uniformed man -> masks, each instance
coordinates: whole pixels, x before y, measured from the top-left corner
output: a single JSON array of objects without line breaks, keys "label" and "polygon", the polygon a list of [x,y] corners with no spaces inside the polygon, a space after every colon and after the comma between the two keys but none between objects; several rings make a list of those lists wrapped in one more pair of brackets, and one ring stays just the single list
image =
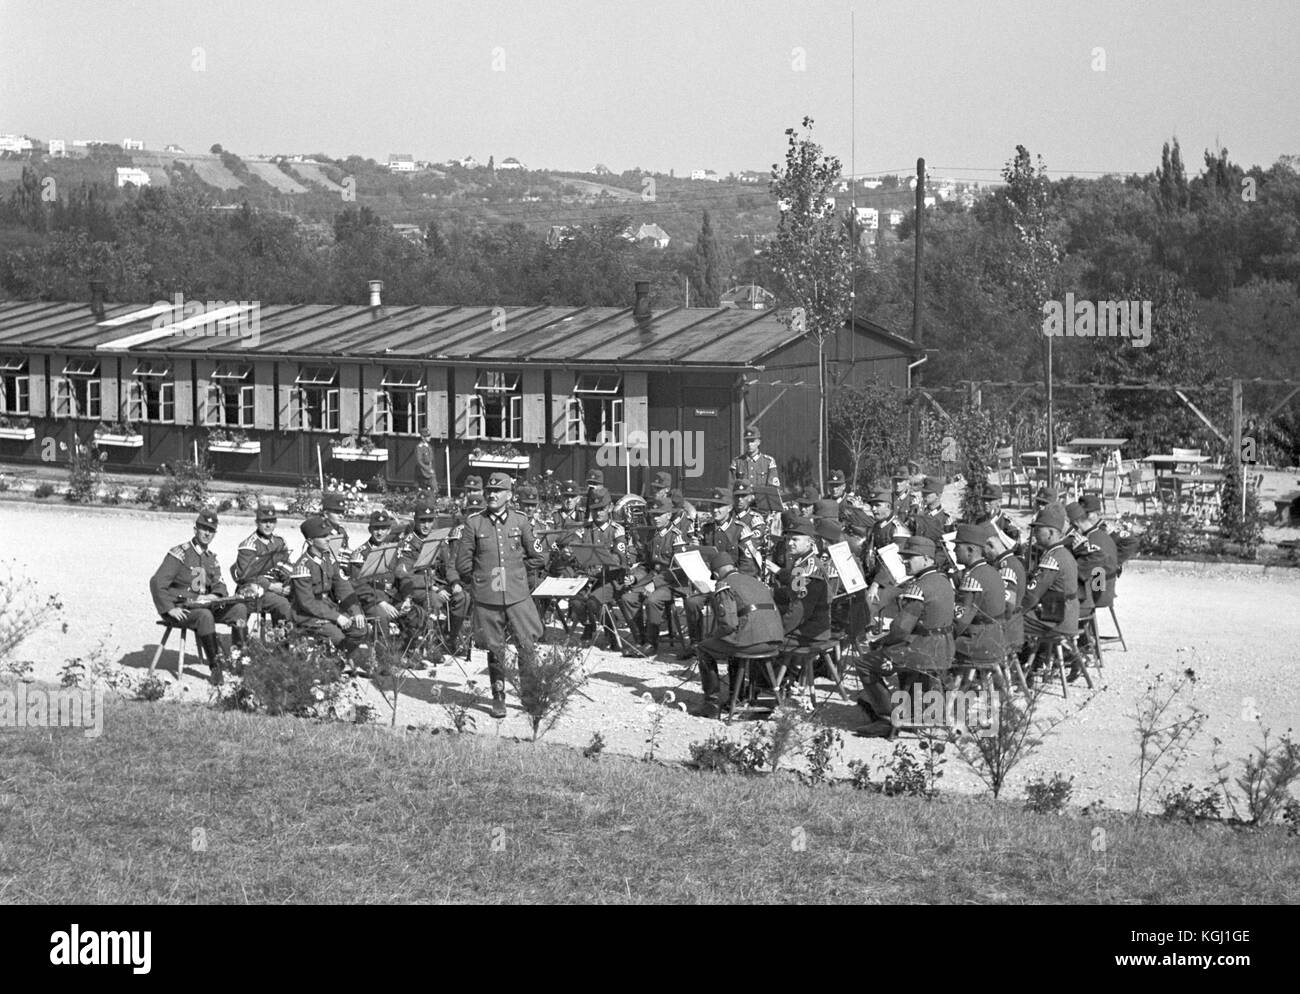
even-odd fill
[{"label": "uniformed man", "polygon": [[1003,622],[1007,606],[1005,583],[998,571],[986,560],[985,547],[993,532],[991,526],[967,523],[957,525],[955,555],[963,570],[957,589],[954,620],[955,656],[958,666],[1001,663],[1007,653],[1003,639]]},{"label": "uniformed man", "polygon": [[491,715],[496,718],[505,718],[505,675],[503,667],[508,625],[516,640],[521,670],[534,662],[536,642],[543,636],[543,628],[530,594],[527,578],[529,570],[540,571],[542,563],[535,550],[534,539],[526,517],[507,507],[512,484],[511,478],[503,473],[492,473],[487,483],[487,510],[468,516],[460,541],[455,566],[458,575],[471,579],[474,604],[474,630],[478,639],[488,649],[488,664],[492,693]]},{"label": "uniformed man", "polygon": [[327,528],[327,535],[332,541],[327,544],[327,553],[333,555],[333,550],[336,544],[340,548],[339,561],[346,564],[350,556],[349,539],[343,519],[346,509],[346,498],[343,493],[336,491],[324,491],[322,495],[320,513],[310,516],[325,521]]},{"label": "uniformed man", "polygon": [[[551,551],[554,547],[554,520],[546,510],[541,507],[537,488],[523,483],[514,492],[520,512],[527,518],[534,537],[535,550],[543,562],[548,562]],[[530,588],[535,587],[542,577],[542,573],[528,576]]]},{"label": "uniformed man", "polygon": [[898,614],[889,630],[857,665],[863,689],[858,701],[867,718],[867,723],[857,734],[866,737],[889,737],[893,736],[891,685],[895,678],[899,689],[913,695],[940,688],[953,660],[954,644],[952,629],[955,612],[955,597],[952,585],[936,565],[936,548],[933,540],[920,536],[906,538],[900,552],[908,569],[909,577],[898,596]]},{"label": "uniformed man", "polygon": [[798,682],[804,665],[823,647],[832,643],[831,603],[826,566],[818,552],[814,523],[801,518],[784,533],[783,539],[787,547],[786,565],[775,577],[774,600],[781,614],[782,627],[785,634],[783,651],[789,658],[789,674],[791,682]]},{"label": "uniformed man", "polygon": [[[670,499],[660,496],[648,509],[654,528],[646,545],[642,561],[633,569],[633,578],[619,599],[620,609],[632,632],[640,635],[637,652],[651,657],[657,653],[666,610],[670,610],[675,596],[687,597],[690,592],[677,586],[672,572],[674,555],[691,545],[686,537],[673,522],[674,508]],[[643,605],[645,610],[644,629],[638,623],[638,613]]]},{"label": "uniformed man", "polygon": [[[623,589],[631,562],[626,532],[623,526],[611,520],[612,502],[608,490],[598,485],[589,498],[591,519],[573,542],[589,546],[611,553],[616,562],[588,566],[585,571],[591,582],[587,588],[571,599],[575,618],[583,623],[582,642],[589,645],[594,641],[597,624],[604,618],[608,646],[615,647],[618,636],[611,628],[612,618],[606,617],[606,609],[610,608]],[[569,541],[562,535],[562,541]]]},{"label": "uniformed man", "polygon": [[878,550],[892,543],[898,529],[907,527],[905,517],[895,514],[893,507],[893,493],[889,490],[881,489],[872,494],[870,505],[874,523],[867,540],[863,545],[862,555],[864,577],[871,578],[878,567]]},{"label": "uniformed man", "polygon": [[431,442],[431,433],[428,427],[422,427],[419,432],[420,440],[415,449],[416,465],[416,482],[419,489],[432,495],[437,493],[437,482],[433,448]]},{"label": "uniformed man", "polygon": [[1019,546],[1021,534],[1019,529],[1010,519],[1003,510],[1001,504],[1003,493],[1001,486],[994,483],[986,483],[981,494],[981,498],[983,505],[983,514],[977,519],[976,524],[990,523],[1000,530]]},{"label": "uniformed man", "polygon": [[[427,617],[426,609],[413,601],[414,577],[400,569],[398,554],[394,554],[392,567],[362,577],[362,570],[371,553],[382,547],[391,546],[396,552],[402,545],[394,531],[397,521],[386,509],[377,509],[371,514],[368,526],[369,539],[351,553],[348,578],[367,618],[381,622],[380,631],[387,632],[388,623],[396,622],[405,645],[409,646],[424,634]],[[441,652],[435,648],[429,651],[435,665],[440,660]],[[413,670],[425,666],[423,659],[413,660]]]},{"label": "uniformed man", "polygon": [[710,555],[712,571],[717,578],[717,585],[712,596],[715,613],[715,627],[709,638],[699,644],[698,651],[704,703],[696,713],[699,717],[716,718],[721,714],[719,662],[726,661],[729,673],[727,699],[744,670],[740,667],[732,668],[730,661],[735,653],[777,652],[784,641],[784,633],[779,614],[770,589],[762,581],[737,572],[729,553],[718,551]]},{"label": "uniformed man", "polygon": [[481,500],[485,500],[483,481],[480,475],[467,475],[464,479],[462,486],[462,494],[461,501],[462,509],[467,511],[471,497]]},{"label": "uniformed man", "polygon": [[[1078,567],[1080,594],[1080,630],[1077,642],[1080,651],[1088,656],[1095,653],[1089,629],[1096,610],[1109,607],[1113,602],[1113,587],[1118,569],[1118,553],[1113,539],[1095,523],[1100,519],[1100,501],[1096,495],[1086,495],[1079,501],[1067,505],[1066,510],[1069,527],[1066,539]],[[1069,679],[1077,679],[1081,672],[1076,664]],[[1088,507],[1095,509],[1091,514]]]},{"label": "uniformed man", "polygon": [[191,541],[171,548],[150,580],[150,591],[158,613],[175,626],[194,630],[199,647],[209,662],[211,682],[219,685],[223,680],[223,658],[216,635],[215,623],[230,625],[232,646],[238,650],[245,644],[248,607],[242,602],[216,607],[205,606],[216,600],[227,598],[228,594],[216,556],[209,548],[218,526],[218,516],[208,509],[198,513],[194,523],[194,536]]},{"label": "uniformed man", "polygon": [[647,499],[647,504],[653,504],[661,498],[671,499],[672,480],[670,474],[664,471],[660,471],[655,475],[648,488]]},{"label": "uniformed man", "polygon": [[583,494],[577,487],[574,481],[570,480],[564,483],[561,493],[561,507],[556,517],[555,528],[566,528],[571,527],[579,529],[585,524],[586,516],[583,504]]},{"label": "uniformed man", "polygon": [[942,480],[933,476],[926,476],[921,487],[923,506],[913,515],[911,528],[914,535],[928,538],[934,543],[936,550],[936,567],[945,572],[953,572],[954,566],[942,537],[951,527],[951,519],[941,506],[944,485]]},{"label": "uniformed man", "polygon": [[[739,554],[753,569],[753,575],[762,575],[769,548],[768,524],[765,517],[753,509],[754,495],[748,482],[743,480],[738,482],[733,491],[733,519],[740,525],[739,546]],[[747,568],[742,570],[748,575],[751,571]]]},{"label": "uniformed man", "polygon": [[699,527],[697,521],[699,513],[694,504],[685,499],[683,492],[680,488],[672,488],[669,493],[670,498],[674,506],[674,523],[675,527],[694,542],[698,540]]},{"label": "uniformed man", "polygon": [[362,663],[369,652],[365,640],[367,630],[365,618],[358,597],[330,550],[328,522],[324,518],[310,517],[300,527],[309,547],[295,565],[290,583],[295,625],[312,635],[328,640],[335,649],[345,653],[354,666]]},{"label": "uniformed man", "polygon": [[398,554],[397,573],[403,590],[415,606],[423,610],[426,625],[445,610],[447,617],[447,648],[455,652],[463,625],[469,614],[469,597],[456,566],[456,545],[465,528],[463,521],[453,526],[447,538],[435,552],[432,560],[424,569],[415,569],[425,542],[433,532],[437,519],[436,509],[430,501],[416,504],[412,529],[402,540]]},{"label": "uniformed man", "polygon": [[256,513],[256,530],[239,546],[236,561],[231,570],[232,577],[237,586],[237,592],[250,594],[258,598],[251,610],[269,613],[277,622],[288,623],[292,617],[292,611],[287,597],[289,576],[292,571],[291,557],[285,541],[275,533],[278,513],[272,504],[260,504]]},{"label": "uniformed man", "polygon": [[1013,548],[1006,545],[994,531],[986,535],[985,550],[986,558],[998,572],[1004,584],[1005,594],[1005,607],[1002,624],[1003,643],[1009,651],[1018,651],[1025,641],[1023,619],[1023,600],[1027,585],[1027,570],[1022,560]]},{"label": "uniformed man", "polygon": [[1031,526],[1034,544],[1041,550],[1038,561],[1029,578],[1023,602],[1025,641],[1021,662],[1029,662],[1041,641],[1058,635],[1064,637],[1067,657],[1073,661],[1075,654],[1073,643],[1078,634],[1079,612],[1077,563],[1065,543],[1066,517],[1064,507],[1052,502],[1040,509]]},{"label": "uniformed man", "polygon": [[828,497],[838,505],[839,519],[847,534],[851,535],[858,539],[864,539],[869,535],[873,522],[867,513],[858,503],[856,497],[848,492],[845,473],[840,470],[833,470],[828,478]]},{"label": "uniformed man", "polygon": [[780,488],[776,461],[770,456],[760,452],[761,442],[761,432],[757,426],[751,426],[744,431],[746,453],[733,461],[730,467],[728,489],[733,488],[741,480],[746,481],[754,491],[760,488]]},{"label": "uniformed man", "polygon": [[597,489],[604,488],[603,470],[597,468],[593,468],[587,474],[585,483],[586,485],[586,491],[584,504],[587,514],[588,520],[591,516],[591,509],[593,497]]}]

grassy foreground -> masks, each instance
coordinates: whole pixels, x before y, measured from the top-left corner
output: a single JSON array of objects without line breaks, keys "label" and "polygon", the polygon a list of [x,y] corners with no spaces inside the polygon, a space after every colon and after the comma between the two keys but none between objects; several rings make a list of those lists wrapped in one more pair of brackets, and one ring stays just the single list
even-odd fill
[{"label": "grassy foreground", "polygon": [[102,737],[90,740],[74,729],[0,729],[0,902],[1125,902],[1286,903],[1300,891],[1300,846],[1282,830],[1248,832],[1129,819],[1110,813],[1090,818],[1038,816],[986,800],[885,798],[842,787],[810,789],[783,777],[724,777],[606,756],[587,760],[577,751],[479,736],[452,737],[213,712],[193,705],[109,703]]}]

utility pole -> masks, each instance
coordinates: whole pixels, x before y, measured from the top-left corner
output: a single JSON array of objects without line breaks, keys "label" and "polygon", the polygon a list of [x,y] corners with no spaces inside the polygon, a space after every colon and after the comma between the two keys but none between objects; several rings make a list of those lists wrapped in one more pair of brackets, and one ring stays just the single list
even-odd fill
[{"label": "utility pole", "polygon": [[918,349],[923,347],[922,315],[923,311],[922,286],[923,260],[923,229],[925,182],[925,161],[923,157],[917,159],[917,179],[915,209],[914,293],[914,303],[912,333],[913,340]]}]

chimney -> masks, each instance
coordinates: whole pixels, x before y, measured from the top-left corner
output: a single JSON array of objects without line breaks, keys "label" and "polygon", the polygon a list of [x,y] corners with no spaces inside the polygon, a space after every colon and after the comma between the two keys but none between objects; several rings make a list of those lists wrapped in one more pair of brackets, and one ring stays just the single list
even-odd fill
[{"label": "chimney", "polygon": [[97,321],[105,320],[105,301],[106,281],[99,279],[92,279],[89,284],[91,296],[90,307]]},{"label": "chimney", "polygon": [[370,307],[372,311],[372,316],[376,318],[381,318],[387,315],[382,305],[382,300],[381,296],[383,288],[383,282],[379,280],[372,280],[368,282],[370,298]]},{"label": "chimney", "polygon": [[632,316],[639,321],[645,321],[651,317],[650,298],[650,280],[637,280],[635,284],[635,302]]}]

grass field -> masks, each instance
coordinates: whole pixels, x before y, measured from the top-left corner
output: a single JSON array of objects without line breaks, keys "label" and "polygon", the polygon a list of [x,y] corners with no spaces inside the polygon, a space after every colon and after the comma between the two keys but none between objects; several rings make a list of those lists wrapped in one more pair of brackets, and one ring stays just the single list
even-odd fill
[{"label": "grass field", "polygon": [[1037,816],[985,800],[886,798],[842,787],[812,789],[781,776],[734,778],[496,738],[488,735],[457,737],[221,713],[190,705],[110,703],[101,738],[86,738],[79,729],[0,729],[0,902],[948,902],[1155,902],[1274,903],[1292,901],[1300,891],[1300,845],[1281,828],[1250,833],[1221,826],[1193,827],[1107,813],[1093,817]]}]

